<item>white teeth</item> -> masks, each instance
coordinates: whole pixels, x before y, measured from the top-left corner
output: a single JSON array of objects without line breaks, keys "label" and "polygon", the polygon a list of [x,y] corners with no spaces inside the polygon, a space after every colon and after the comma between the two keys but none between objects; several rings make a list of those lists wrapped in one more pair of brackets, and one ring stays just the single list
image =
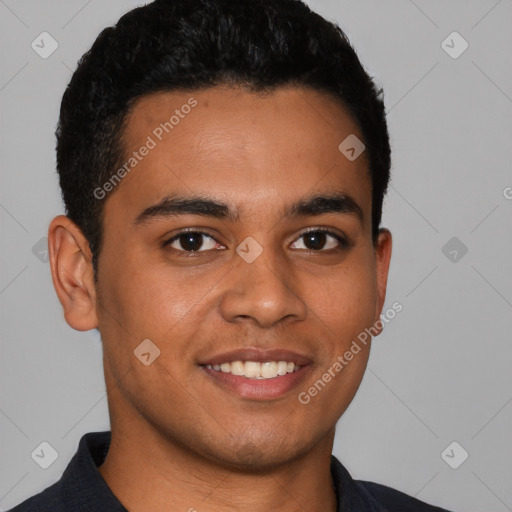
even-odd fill
[{"label": "white teeth", "polygon": [[281,376],[286,374],[288,370],[288,365],[286,361],[279,361],[277,365],[277,374]]},{"label": "white teeth", "polygon": [[261,377],[268,378],[273,378],[277,377],[277,363],[273,361],[269,362],[266,362],[261,364]]},{"label": "white teeth", "polygon": [[246,363],[245,361],[244,371],[244,375],[247,377],[252,378],[259,377],[262,375],[260,374],[261,368],[261,364],[258,362],[247,361]]},{"label": "white teeth", "polygon": [[238,360],[239,361],[227,362],[220,364],[206,365],[207,368],[222,372],[254,379],[267,379],[274,378],[294,372],[300,369],[300,366],[295,365],[293,362],[281,361],[268,361],[263,363],[251,361],[245,361],[245,362]]},{"label": "white teeth", "polygon": [[243,376],[245,371],[244,364],[242,361],[234,361],[230,363],[231,374],[239,376]]}]

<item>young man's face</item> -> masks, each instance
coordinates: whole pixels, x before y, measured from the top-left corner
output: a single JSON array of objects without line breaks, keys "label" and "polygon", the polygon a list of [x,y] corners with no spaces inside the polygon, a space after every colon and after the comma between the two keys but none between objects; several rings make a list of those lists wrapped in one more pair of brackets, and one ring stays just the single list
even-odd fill
[{"label": "young man's face", "polygon": [[[378,320],[383,306],[391,246],[390,233],[384,230],[375,249],[371,236],[371,186],[365,153],[351,162],[337,147],[349,135],[363,136],[335,99],[311,90],[285,87],[261,97],[238,89],[218,88],[197,92],[166,92],[140,98],[128,119],[124,139],[127,158],[136,150],[140,158],[110,196],[104,200],[103,240],[96,291],[96,315],[104,346],[104,360],[113,429],[153,433],[216,463],[239,468],[252,464],[261,468],[291,460],[332,437],[336,421],[349,405],[361,381],[370,349],[361,344],[361,351],[305,404],[299,400],[348,349],[359,334]],[[243,361],[222,367],[237,373],[259,369],[246,361],[287,361],[301,367],[298,371],[267,379],[253,379],[216,370],[206,365]],[[202,199],[226,206],[212,207],[191,203],[186,213],[176,208],[146,210],[165,200]],[[161,353],[150,365],[143,364],[133,351],[148,338]],[[349,199],[345,209],[336,201],[296,208],[317,196],[333,197],[336,193]],[[264,372],[285,371],[282,365],[265,364]],[[152,361],[155,351],[144,349],[142,359]],[[160,127],[174,115],[172,129]]]}]

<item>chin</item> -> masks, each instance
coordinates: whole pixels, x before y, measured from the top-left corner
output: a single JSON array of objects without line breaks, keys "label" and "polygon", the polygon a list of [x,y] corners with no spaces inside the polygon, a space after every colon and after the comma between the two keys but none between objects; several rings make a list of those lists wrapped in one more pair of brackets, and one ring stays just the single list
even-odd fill
[{"label": "chin", "polygon": [[291,443],[289,436],[286,443],[283,438],[277,436],[269,438],[267,433],[266,437],[259,442],[255,440],[244,440],[240,439],[228,445],[223,445],[222,448],[214,453],[210,452],[209,458],[213,460],[215,464],[223,466],[230,471],[234,471],[242,473],[265,473],[270,472],[281,466],[285,465],[307,453],[315,444],[305,444],[306,440],[302,438],[295,443]]}]

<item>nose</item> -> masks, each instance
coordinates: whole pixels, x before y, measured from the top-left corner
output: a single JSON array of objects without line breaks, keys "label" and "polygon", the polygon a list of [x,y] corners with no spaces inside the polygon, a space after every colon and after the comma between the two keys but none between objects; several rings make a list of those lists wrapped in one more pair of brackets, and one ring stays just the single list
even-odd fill
[{"label": "nose", "polygon": [[251,321],[262,327],[273,327],[280,323],[305,320],[307,312],[307,307],[304,301],[300,296],[300,287],[290,268],[269,249],[265,249],[261,255],[254,261],[250,263],[240,259],[226,277],[225,288],[220,304],[221,314],[226,321],[233,322]]}]

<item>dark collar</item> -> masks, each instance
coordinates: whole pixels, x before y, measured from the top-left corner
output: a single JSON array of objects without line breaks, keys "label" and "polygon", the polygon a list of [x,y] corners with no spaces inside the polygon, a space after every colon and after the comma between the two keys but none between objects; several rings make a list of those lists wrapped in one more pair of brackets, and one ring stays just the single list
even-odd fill
[{"label": "dark collar", "polygon": [[71,460],[63,474],[60,481],[64,510],[88,511],[93,510],[100,512],[127,512],[127,510],[114,495],[106,483],[98,469],[105,459],[111,442],[111,431],[91,432],[83,435],[80,441],[78,450]]},{"label": "dark collar", "polygon": [[[20,508],[20,510],[82,511],[109,512],[128,512],[112,492],[105,482],[98,469],[105,459],[111,442],[111,431],[87,433],[81,437],[78,450],[71,460],[59,481],[46,490],[30,499],[30,505],[36,505],[42,508]],[[337,512],[386,512],[363,486],[353,480],[347,471],[335,456],[331,456],[331,470],[333,485],[336,493],[338,505]]]}]

